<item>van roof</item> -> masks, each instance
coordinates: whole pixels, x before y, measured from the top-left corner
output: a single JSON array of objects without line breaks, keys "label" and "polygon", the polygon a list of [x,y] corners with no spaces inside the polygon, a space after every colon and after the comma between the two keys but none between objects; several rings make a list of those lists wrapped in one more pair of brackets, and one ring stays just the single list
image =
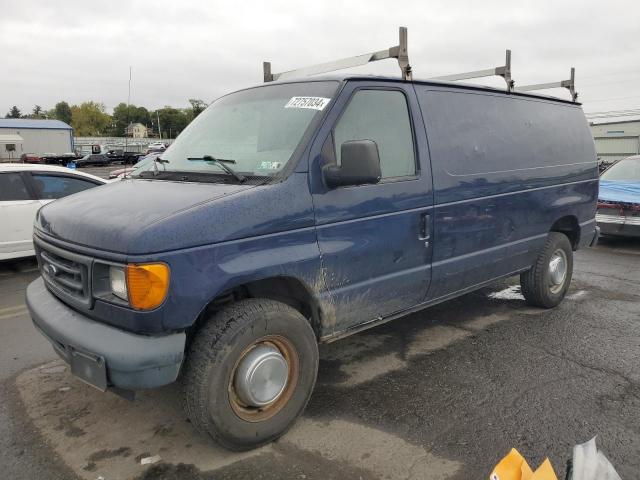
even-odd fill
[{"label": "van roof", "polygon": [[484,91],[501,94],[540,99],[572,105],[582,106],[581,102],[574,102],[568,99],[563,99],[555,96],[529,93],[529,92],[516,91],[508,92],[503,88],[499,88],[463,82],[456,82],[437,80],[423,79],[415,79],[407,81],[397,76],[387,76],[367,74],[323,74],[305,77],[291,78],[265,83],[265,85],[293,83],[323,81],[338,81],[343,82],[353,80],[361,80],[410,83],[414,84],[444,86],[453,88]]}]

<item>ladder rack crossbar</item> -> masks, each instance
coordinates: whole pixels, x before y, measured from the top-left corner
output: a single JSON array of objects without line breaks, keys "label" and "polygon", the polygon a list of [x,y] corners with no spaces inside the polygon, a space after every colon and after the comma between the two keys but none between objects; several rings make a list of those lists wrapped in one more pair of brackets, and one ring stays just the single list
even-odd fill
[{"label": "ladder rack crossbar", "polygon": [[516,91],[530,91],[550,89],[557,88],[567,88],[569,91],[574,102],[577,101],[578,93],[575,89],[575,68],[572,67],[570,73],[570,78],[566,80],[561,80],[561,81],[527,85],[521,86],[515,88]]},{"label": "ladder rack crossbar", "polygon": [[515,90],[520,91],[528,91],[548,89],[566,87],[567,87],[571,84],[568,81],[564,80],[562,81],[537,84],[533,84],[529,85],[516,87]]},{"label": "ladder rack crossbar", "polygon": [[365,65],[371,62],[392,58],[397,59],[403,75],[403,80],[411,80],[411,68],[408,61],[407,38],[407,31],[406,27],[400,27],[399,32],[399,44],[390,48],[338,60],[292,70],[276,73],[271,72],[271,62],[263,62],[264,81],[266,82],[302,76],[308,76]]},{"label": "ladder rack crossbar", "polygon": [[512,91],[514,87],[514,82],[511,77],[511,51],[506,49],[505,61],[505,65],[492,68],[461,73],[439,76],[430,78],[430,80],[455,81],[460,80],[479,78],[493,76],[499,76],[503,78],[507,84],[507,90]]},{"label": "ladder rack crossbar", "polygon": [[293,70],[272,74],[273,81],[277,80],[303,76],[309,76],[354,67],[361,66],[373,61],[383,60],[391,57],[388,50],[382,50],[380,51],[342,59]]},{"label": "ladder rack crossbar", "polygon": [[456,81],[457,80],[471,79],[485,77],[499,75],[498,68],[492,68],[490,69],[480,70],[476,71],[457,74],[446,75],[442,76],[435,77],[431,77],[430,80]]}]

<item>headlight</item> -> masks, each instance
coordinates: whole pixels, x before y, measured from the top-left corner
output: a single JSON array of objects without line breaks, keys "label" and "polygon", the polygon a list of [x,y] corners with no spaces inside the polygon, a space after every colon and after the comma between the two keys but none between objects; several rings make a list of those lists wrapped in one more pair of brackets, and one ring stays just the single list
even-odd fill
[{"label": "headlight", "polygon": [[169,267],[163,263],[150,263],[146,264],[130,264],[123,267],[109,265],[109,284],[110,292],[117,297],[129,303],[132,308],[139,310],[151,310],[162,304],[168,292],[169,280]]},{"label": "headlight", "polygon": [[119,267],[111,266],[109,268],[109,281],[111,292],[114,295],[126,301],[128,300],[127,284],[126,280],[126,276],[124,268]]}]

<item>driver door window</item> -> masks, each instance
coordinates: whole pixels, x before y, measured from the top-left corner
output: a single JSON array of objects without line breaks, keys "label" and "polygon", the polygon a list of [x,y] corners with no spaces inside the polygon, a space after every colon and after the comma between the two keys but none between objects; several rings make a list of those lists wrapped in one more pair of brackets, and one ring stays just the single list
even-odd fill
[{"label": "driver door window", "polygon": [[379,150],[381,169],[383,178],[415,176],[416,172],[415,152],[408,107],[405,96],[402,92],[394,90],[359,90],[353,96],[334,130],[337,163],[341,165],[341,143],[352,140],[372,140],[376,142]]}]

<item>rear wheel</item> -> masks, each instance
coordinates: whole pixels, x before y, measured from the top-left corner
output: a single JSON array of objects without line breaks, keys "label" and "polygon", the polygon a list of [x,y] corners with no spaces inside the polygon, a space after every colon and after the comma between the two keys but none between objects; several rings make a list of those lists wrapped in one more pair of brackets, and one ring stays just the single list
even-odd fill
[{"label": "rear wheel", "polygon": [[543,250],[538,257],[531,269],[521,274],[520,279],[522,292],[528,305],[546,308],[552,308],[558,305],[563,299],[571,282],[573,266],[573,252],[570,241],[566,235],[558,232],[550,232]]},{"label": "rear wheel", "polygon": [[232,450],[247,450],[272,441],[284,434],[305,408],[315,384],[318,366],[318,350],[315,335],[307,319],[294,309],[279,302],[262,299],[248,299],[229,306],[212,316],[196,335],[187,355],[183,379],[185,411],[196,428],[207,433],[220,444]]}]

